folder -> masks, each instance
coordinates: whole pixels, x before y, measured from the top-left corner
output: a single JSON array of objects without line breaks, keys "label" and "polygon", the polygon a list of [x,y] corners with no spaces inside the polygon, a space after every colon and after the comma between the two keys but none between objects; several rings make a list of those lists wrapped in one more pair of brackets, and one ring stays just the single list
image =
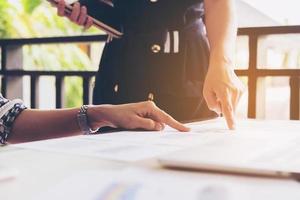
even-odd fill
[{"label": "folder", "polygon": [[[79,0],[78,2],[83,6],[87,6],[87,12],[90,17],[92,17],[93,22],[93,26],[97,27],[105,32],[109,35],[116,38],[120,38],[123,34],[121,30],[121,26],[119,22],[119,18],[116,15],[116,13],[113,5],[111,1],[105,0]],[[65,10],[66,14],[71,14],[73,8],[73,4],[67,4]],[[58,2],[58,0],[46,0],[55,6],[57,6]]]}]

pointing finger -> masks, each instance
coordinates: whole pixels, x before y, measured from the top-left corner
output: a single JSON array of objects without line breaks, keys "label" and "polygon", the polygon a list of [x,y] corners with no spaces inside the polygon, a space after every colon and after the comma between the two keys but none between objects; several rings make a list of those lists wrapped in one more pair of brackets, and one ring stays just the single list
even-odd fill
[{"label": "pointing finger", "polygon": [[231,100],[230,101],[230,96],[226,95],[219,99],[221,100],[222,112],[226,120],[227,124],[229,128],[229,129],[234,130],[235,128],[235,121],[234,112]]},{"label": "pointing finger", "polygon": [[157,108],[153,113],[152,116],[154,119],[155,120],[161,123],[164,123],[169,126],[177,130],[182,132],[186,132],[190,131],[190,128],[187,127],[183,124],[179,122],[173,118],[168,114],[161,110]]}]

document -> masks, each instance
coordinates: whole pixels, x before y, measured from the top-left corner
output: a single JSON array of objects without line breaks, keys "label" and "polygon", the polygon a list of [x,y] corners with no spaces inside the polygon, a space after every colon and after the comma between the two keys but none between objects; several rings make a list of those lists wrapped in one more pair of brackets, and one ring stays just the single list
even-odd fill
[{"label": "document", "polygon": [[38,142],[27,143],[16,145],[17,147],[42,151],[79,155],[96,157],[104,159],[119,161],[132,162],[152,158],[172,152],[182,149],[180,147],[169,145],[165,146],[163,145],[147,144],[145,141],[145,144],[141,143],[129,142],[118,140],[110,140],[98,138],[93,139],[85,137],[70,137],[72,138],[57,139]]},{"label": "document", "polygon": [[122,170],[88,171],[79,172],[58,183],[47,191],[39,191],[34,199],[53,200],[53,199],[60,200],[64,199],[81,200],[149,200],[180,200],[184,199],[193,200],[254,200],[264,200],[268,199],[277,200],[287,199],[292,200],[300,200],[300,184],[294,181],[280,180],[273,180],[236,178],[223,176],[217,176],[194,174],[188,174],[170,171],[159,171],[135,168],[129,168]]},{"label": "document", "polygon": [[[233,173],[253,175],[273,176],[300,179],[300,161],[299,157],[300,153],[300,122],[284,121],[245,121],[240,123],[239,129],[235,131],[217,131],[221,129],[215,124],[216,131],[211,133],[206,137],[202,138],[203,143],[171,154],[160,157],[159,159],[162,165],[166,167],[192,169],[207,171]],[[211,129],[208,123],[201,126],[194,124],[194,132],[201,132],[206,129]]]},{"label": "document", "polygon": [[132,131],[127,131],[104,134],[72,137],[57,139],[26,143],[13,145],[20,148],[31,149],[42,151],[80,155],[97,157],[103,159],[130,162],[140,161],[153,158],[183,149],[203,142],[199,137],[199,133],[181,133],[168,127],[163,132]]},{"label": "document", "polygon": [[188,124],[192,131],[188,133],[182,133],[168,127],[163,132],[142,132],[128,131],[96,135],[81,136],[27,143],[15,145],[16,147],[44,151],[91,156],[112,160],[131,162],[160,157],[171,154],[171,153],[192,148],[200,148],[204,150],[192,152],[190,155],[200,155],[208,161],[218,160],[229,164],[233,160],[237,159],[241,162],[246,163],[250,160],[261,166],[266,165],[270,162],[285,169],[289,169],[294,171],[300,169],[300,159],[296,156],[300,155],[300,123],[288,121],[268,121],[242,120],[238,122],[238,129],[234,131],[227,130],[225,119],[218,119],[207,121]]}]

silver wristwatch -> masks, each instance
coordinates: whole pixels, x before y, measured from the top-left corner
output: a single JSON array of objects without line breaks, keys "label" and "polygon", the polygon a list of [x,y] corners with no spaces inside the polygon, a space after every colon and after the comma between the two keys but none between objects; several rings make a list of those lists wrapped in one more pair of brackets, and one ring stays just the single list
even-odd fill
[{"label": "silver wristwatch", "polygon": [[95,130],[92,130],[89,125],[88,121],[88,117],[87,113],[88,107],[87,105],[82,105],[77,115],[77,118],[78,124],[81,130],[84,135],[88,135],[96,133],[98,130],[99,129]]}]

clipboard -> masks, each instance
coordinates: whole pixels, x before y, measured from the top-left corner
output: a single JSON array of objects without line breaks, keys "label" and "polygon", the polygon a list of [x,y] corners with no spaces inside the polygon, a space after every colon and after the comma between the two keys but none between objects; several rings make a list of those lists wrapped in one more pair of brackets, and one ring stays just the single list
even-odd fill
[{"label": "clipboard", "polygon": [[[115,38],[119,38],[123,35],[120,24],[114,15],[114,9],[113,5],[110,1],[104,0],[80,0],[78,1],[81,5],[82,6],[86,6],[87,8],[88,15],[92,18],[93,22],[93,26],[97,27],[105,32],[109,35]],[[65,13],[67,14],[71,14],[73,8],[72,4],[67,4],[65,8]],[[52,4],[52,5],[57,6],[58,2],[58,0],[46,0]]]}]

